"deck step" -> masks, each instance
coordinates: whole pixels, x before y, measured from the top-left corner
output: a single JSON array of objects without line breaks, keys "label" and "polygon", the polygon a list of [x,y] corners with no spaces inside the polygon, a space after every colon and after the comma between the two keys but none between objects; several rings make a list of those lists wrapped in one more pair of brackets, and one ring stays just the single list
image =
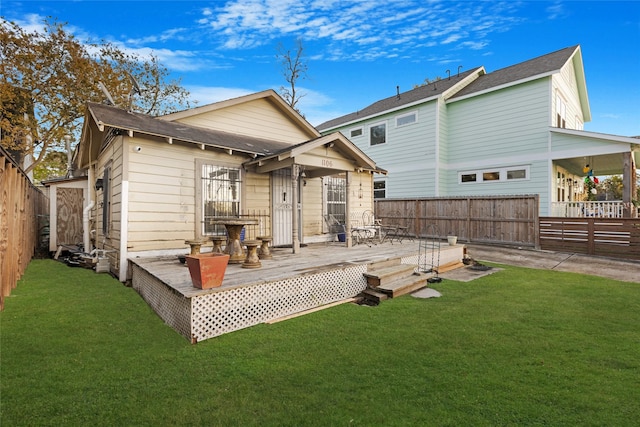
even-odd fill
[{"label": "deck step", "polygon": [[420,274],[415,274],[378,287],[375,290],[386,294],[392,298],[395,298],[425,287],[428,285],[427,280],[428,275]]},{"label": "deck step", "polygon": [[388,295],[371,288],[366,288],[360,295],[366,301],[372,303],[376,305],[383,301],[388,299]]},{"label": "deck step", "polygon": [[398,279],[412,275],[416,266],[411,264],[400,264],[365,273],[363,273],[367,281],[368,285],[375,288],[385,284],[390,283]]}]

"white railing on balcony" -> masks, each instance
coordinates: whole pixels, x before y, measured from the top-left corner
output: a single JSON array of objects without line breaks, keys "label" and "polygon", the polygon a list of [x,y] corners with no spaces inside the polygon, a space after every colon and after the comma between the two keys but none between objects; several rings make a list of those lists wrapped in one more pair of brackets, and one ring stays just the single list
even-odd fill
[{"label": "white railing on balcony", "polygon": [[559,217],[587,217],[610,218],[623,218],[624,204],[622,201],[573,201],[571,202],[552,202],[552,216]]}]

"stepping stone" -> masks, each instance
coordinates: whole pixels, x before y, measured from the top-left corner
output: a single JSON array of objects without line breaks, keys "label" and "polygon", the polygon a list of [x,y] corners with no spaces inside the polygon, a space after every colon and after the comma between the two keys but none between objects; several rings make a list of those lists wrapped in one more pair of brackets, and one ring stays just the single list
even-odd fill
[{"label": "stepping stone", "polygon": [[417,291],[413,293],[412,294],[413,297],[420,298],[434,298],[441,297],[441,293],[431,288],[424,288],[422,289]]}]

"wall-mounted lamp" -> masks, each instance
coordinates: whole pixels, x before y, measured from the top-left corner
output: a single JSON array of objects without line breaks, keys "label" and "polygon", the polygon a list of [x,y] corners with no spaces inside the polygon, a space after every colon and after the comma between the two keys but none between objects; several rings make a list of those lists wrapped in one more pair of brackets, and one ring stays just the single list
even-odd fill
[{"label": "wall-mounted lamp", "polygon": [[103,180],[102,178],[98,178],[95,183],[95,187],[96,191],[104,189],[103,188]]}]

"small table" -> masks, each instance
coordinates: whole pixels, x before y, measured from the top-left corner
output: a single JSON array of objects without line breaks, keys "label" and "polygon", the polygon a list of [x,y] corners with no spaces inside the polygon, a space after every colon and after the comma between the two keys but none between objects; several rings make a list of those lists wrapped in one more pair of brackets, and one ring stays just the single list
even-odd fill
[{"label": "small table", "polygon": [[240,239],[242,228],[247,225],[259,225],[259,220],[255,218],[222,217],[210,221],[210,224],[215,225],[224,225],[227,231],[228,237],[228,242],[225,248],[225,253],[230,255],[228,263],[231,264],[242,264],[245,260],[245,254]]}]

